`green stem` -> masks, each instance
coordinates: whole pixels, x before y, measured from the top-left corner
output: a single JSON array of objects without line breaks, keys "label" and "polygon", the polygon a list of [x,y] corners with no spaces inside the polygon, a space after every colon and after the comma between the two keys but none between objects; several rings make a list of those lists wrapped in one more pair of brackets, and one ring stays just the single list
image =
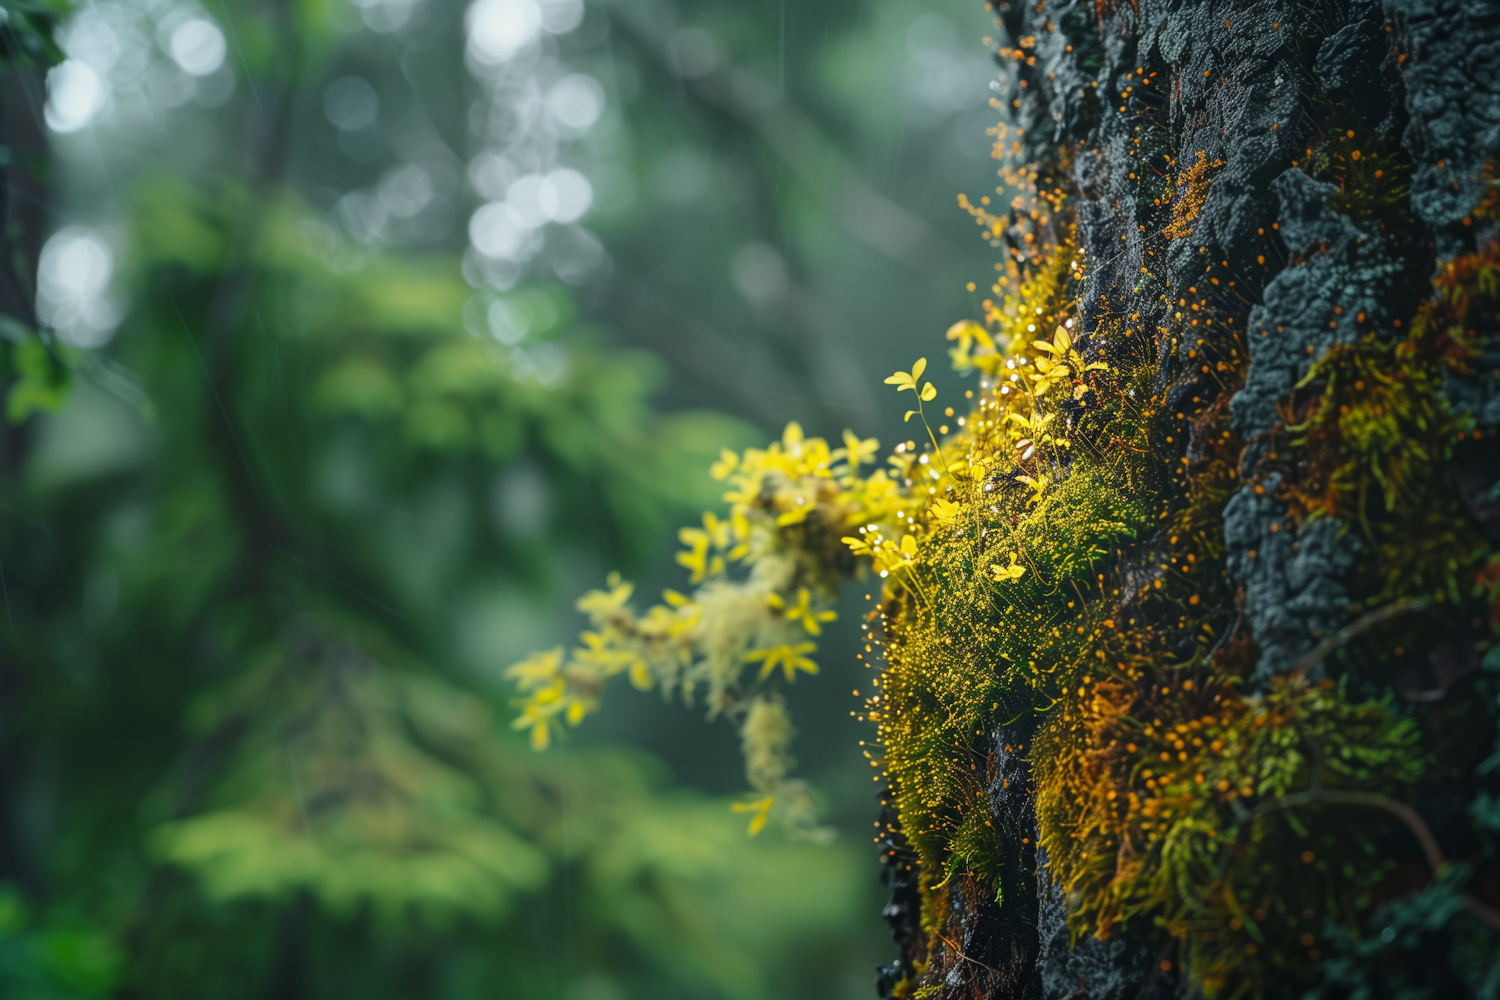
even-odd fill
[{"label": "green stem", "polygon": [[947,466],[946,459],[938,442],[930,426],[925,417],[925,413],[923,407],[923,402],[919,391],[918,396],[918,412],[920,417],[932,443],[939,460],[942,464],[942,470],[943,474],[947,474]]}]

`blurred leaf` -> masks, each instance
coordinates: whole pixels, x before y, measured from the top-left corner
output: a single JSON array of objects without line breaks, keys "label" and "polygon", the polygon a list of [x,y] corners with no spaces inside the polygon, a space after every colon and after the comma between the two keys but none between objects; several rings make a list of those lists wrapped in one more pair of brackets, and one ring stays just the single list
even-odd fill
[{"label": "blurred leaf", "polygon": [[37,337],[31,336],[11,348],[16,377],[8,392],[6,402],[6,414],[11,423],[19,424],[37,412],[54,412],[60,409],[67,399],[71,383],[71,374]]}]

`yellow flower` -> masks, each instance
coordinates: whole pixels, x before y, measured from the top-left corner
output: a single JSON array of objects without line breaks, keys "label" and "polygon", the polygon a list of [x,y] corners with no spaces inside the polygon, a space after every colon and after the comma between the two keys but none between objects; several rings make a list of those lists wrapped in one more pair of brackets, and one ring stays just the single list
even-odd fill
[{"label": "yellow flower", "polygon": [[[919,388],[919,379],[926,366],[926,358],[920,358],[913,366],[911,372],[898,371],[884,380],[885,384],[893,384],[897,386],[897,392],[910,390],[918,395],[920,400],[924,402],[929,401],[936,396],[936,390],[930,381]],[[909,420],[910,416],[917,411],[908,411],[904,419]]]},{"label": "yellow flower", "polygon": [[734,540],[738,542],[727,554],[728,559],[735,560],[744,558],[749,553],[749,542],[750,528],[749,521],[742,508],[737,506],[732,510],[730,520],[731,532]]},{"label": "yellow flower", "polygon": [[[1054,332],[1052,344],[1042,340],[1033,341],[1033,346],[1056,357],[1056,363],[1044,357],[1036,359],[1037,373],[1032,373],[1031,378],[1036,381],[1035,395],[1044,395],[1054,385],[1070,383],[1073,372],[1083,373],[1094,370],[1109,370],[1109,366],[1102,362],[1086,363],[1073,347],[1071,336],[1066,327],[1059,325]],[[1075,399],[1082,397],[1087,390],[1085,385],[1080,384],[1073,389]]]},{"label": "yellow flower", "polygon": [[895,570],[912,565],[917,553],[917,542],[913,535],[904,535],[899,546],[887,539],[879,540],[874,561],[874,568],[883,575]]},{"label": "yellow flower", "polygon": [[531,691],[551,684],[559,673],[564,653],[563,647],[559,646],[551,650],[534,653],[527,658],[506,668],[503,676],[515,682],[522,691]]},{"label": "yellow flower", "polygon": [[1026,573],[1026,567],[1017,564],[1017,553],[1013,552],[1010,555],[1010,562],[1008,566],[1002,566],[998,563],[990,566],[988,572],[991,578],[997,582],[1017,580]]},{"label": "yellow flower", "polygon": [[754,813],[748,827],[748,835],[753,837],[763,829],[766,823],[768,813],[774,802],[774,797],[768,796],[763,799],[751,802],[737,802],[731,804],[731,810],[738,813],[749,812]]},{"label": "yellow flower", "polygon": [[1044,492],[1049,482],[1047,475],[1039,475],[1035,477],[1020,475],[1017,480],[1029,486],[1034,491],[1028,499],[1028,505],[1036,503]]},{"label": "yellow flower", "polygon": [[664,637],[675,639],[687,634],[700,623],[702,616],[702,607],[686,596],[674,590],[668,589],[662,592],[667,606],[659,605],[652,607],[646,619],[639,625],[642,635],[655,638]]},{"label": "yellow flower", "polygon": [[579,634],[585,648],[574,651],[577,663],[597,666],[607,678],[628,670],[637,687],[650,688],[650,674],[644,661],[639,653],[630,649],[622,649],[612,646],[607,635],[584,630]]},{"label": "yellow flower", "polygon": [[763,680],[773,672],[777,666],[781,666],[789,682],[795,682],[797,670],[816,675],[819,670],[815,662],[807,658],[806,654],[816,651],[816,643],[804,642],[795,645],[783,644],[768,649],[752,651],[745,656],[749,662],[762,662],[759,678]]},{"label": "yellow flower", "polygon": [[782,445],[789,454],[800,454],[802,444],[804,440],[804,434],[803,430],[798,422],[794,421],[788,423],[784,430],[782,438]]},{"label": "yellow flower", "polygon": [[[1038,396],[1044,395],[1055,385],[1068,382],[1071,371],[1067,364],[1053,363],[1043,356],[1035,360],[1036,371],[1029,376],[1035,381],[1034,393]],[[1038,345],[1046,344],[1039,340]]]},{"label": "yellow flower", "polygon": [[589,615],[596,623],[620,611],[633,593],[633,584],[629,582],[622,582],[619,572],[611,572],[607,578],[608,591],[595,590],[586,594],[576,602],[576,606],[578,610]]},{"label": "yellow flower", "polygon": [[977,346],[981,352],[981,356],[989,358],[991,365],[998,361],[993,339],[983,326],[971,320],[961,320],[951,325],[946,334],[946,340],[955,340],[959,343],[949,351],[955,369],[962,371],[976,366],[975,358],[971,356],[971,351]]},{"label": "yellow flower", "polygon": [[721,550],[729,546],[731,526],[729,521],[722,521],[710,512],[704,512],[703,517],[704,529],[716,549]]},{"label": "yellow flower", "polygon": [[792,508],[778,515],[775,524],[780,527],[804,522],[810,510],[809,505],[803,504]]},{"label": "yellow flower", "polygon": [[[801,621],[807,632],[812,635],[821,635],[821,622],[830,622],[836,620],[838,614],[831,610],[816,611],[811,606],[810,590],[804,587],[798,590],[798,604],[785,610],[785,618],[789,621]],[[785,609],[785,601],[777,594],[773,593],[768,596],[768,603],[777,610]]]},{"label": "yellow flower", "polygon": [[840,540],[849,547],[854,555],[858,556],[874,554],[874,550],[865,540],[855,536],[845,536]]},{"label": "yellow flower", "polygon": [[1038,340],[1034,342],[1033,346],[1062,358],[1066,356],[1071,349],[1072,343],[1070,335],[1064,326],[1059,325],[1054,332],[1054,343],[1049,343],[1044,340]]},{"label": "yellow flower", "polygon": [[538,751],[545,750],[550,743],[551,733],[550,734],[551,721],[550,716],[531,706],[526,706],[521,714],[511,723],[514,730],[530,729],[530,744],[533,750]]},{"label": "yellow flower", "polygon": [[676,553],[676,561],[691,571],[690,582],[695,584],[700,583],[708,576],[716,576],[724,570],[724,559],[720,556],[709,557],[709,548],[713,539],[709,532],[702,529],[692,528],[681,528],[679,532],[679,540],[690,549]]},{"label": "yellow flower", "polygon": [[868,478],[863,481],[863,490],[866,504],[872,506],[884,503],[889,504],[899,503],[900,499],[896,483],[888,477],[884,469],[877,469]]},{"label": "yellow flower", "polygon": [[639,690],[648,691],[652,689],[654,681],[647,664],[643,658],[637,656],[630,662],[628,675],[632,685]]},{"label": "yellow flower", "polygon": [[940,522],[950,522],[957,518],[961,511],[959,505],[944,499],[934,499],[929,509],[934,519]]},{"label": "yellow flower", "polygon": [[854,473],[861,464],[868,464],[874,462],[879,446],[878,438],[860,439],[852,430],[844,429],[843,436],[845,447],[832,453],[832,459],[843,458],[847,460],[850,474]]},{"label": "yellow flower", "polygon": [[710,466],[710,475],[717,480],[724,480],[736,469],[740,461],[739,455],[728,449],[722,449],[720,453],[720,459]]}]

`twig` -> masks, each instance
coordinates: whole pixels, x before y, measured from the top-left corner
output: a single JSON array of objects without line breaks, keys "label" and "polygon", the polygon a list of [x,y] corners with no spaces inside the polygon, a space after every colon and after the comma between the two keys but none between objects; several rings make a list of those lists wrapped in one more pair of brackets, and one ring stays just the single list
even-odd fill
[{"label": "twig", "polygon": [[1314,667],[1324,658],[1360,634],[1376,626],[1410,611],[1422,609],[1426,603],[1424,598],[1403,597],[1387,605],[1368,612],[1321,641],[1295,663],[1289,673],[1294,676],[1304,675]]},{"label": "twig", "polygon": [[1307,791],[1286,795],[1264,803],[1253,812],[1252,818],[1278,811],[1315,803],[1362,805],[1384,810],[1398,817],[1411,831],[1421,845],[1429,867],[1435,871],[1444,861],[1441,849],[1426,823],[1412,807],[1405,803],[1377,793],[1320,789],[1311,789]]},{"label": "twig", "polygon": [[[1445,862],[1443,853],[1429,827],[1416,810],[1404,802],[1376,793],[1319,789],[1313,789],[1284,796],[1262,805],[1255,810],[1251,817],[1256,817],[1277,811],[1315,803],[1361,805],[1386,811],[1400,819],[1416,838],[1434,877]],[[1470,894],[1465,893],[1463,897],[1464,910],[1494,930],[1500,933],[1500,913]]]},{"label": "twig", "polygon": [[959,945],[940,933],[936,935],[962,959],[978,966],[998,975],[1001,974],[999,970],[965,954]]}]

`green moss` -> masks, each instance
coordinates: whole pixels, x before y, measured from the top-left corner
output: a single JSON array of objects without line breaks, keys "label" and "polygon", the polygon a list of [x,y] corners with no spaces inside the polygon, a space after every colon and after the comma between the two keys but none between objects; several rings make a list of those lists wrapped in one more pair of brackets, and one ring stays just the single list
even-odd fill
[{"label": "green moss", "polygon": [[[1072,934],[1168,939],[1177,964],[1207,997],[1274,996],[1314,979],[1324,921],[1357,928],[1390,867],[1370,837],[1373,811],[1398,809],[1432,766],[1433,735],[1383,687],[1426,631],[1474,612],[1473,584],[1487,549],[1446,468],[1464,425],[1445,397],[1443,368],[1477,351],[1430,314],[1401,337],[1368,336],[1322,355],[1284,408],[1278,448],[1285,472],[1274,499],[1286,505],[1288,526],[1331,516],[1363,534],[1356,597],[1373,607],[1421,598],[1428,610],[1394,618],[1354,644],[1366,660],[1396,659],[1353,682],[1308,679],[1306,668],[1252,684],[1253,642],[1234,631],[1238,596],[1226,581],[1224,511],[1241,480],[1242,444],[1230,428],[1228,400],[1248,364],[1241,348],[1222,351],[1216,370],[1227,391],[1202,405],[1165,404],[1156,359],[1180,356],[1196,332],[1184,324],[1149,337],[1122,317],[1101,325],[1080,356],[1066,331],[1037,347],[1062,322],[1076,250],[1065,244],[1041,259],[1016,297],[993,337],[963,329],[955,360],[990,379],[963,432],[942,444],[951,477],[939,483],[956,514],[928,517],[910,580],[888,588],[881,614],[888,660],[877,717],[903,831],[921,858],[924,927],[934,948],[957,938],[967,917],[951,904],[956,880],[968,880],[1005,909],[1036,864],[1031,830],[1002,829],[994,797],[1005,778],[996,761],[1012,755],[1027,762],[1047,875],[1062,885]],[[1366,168],[1345,149],[1341,163],[1351,177]]]}]

